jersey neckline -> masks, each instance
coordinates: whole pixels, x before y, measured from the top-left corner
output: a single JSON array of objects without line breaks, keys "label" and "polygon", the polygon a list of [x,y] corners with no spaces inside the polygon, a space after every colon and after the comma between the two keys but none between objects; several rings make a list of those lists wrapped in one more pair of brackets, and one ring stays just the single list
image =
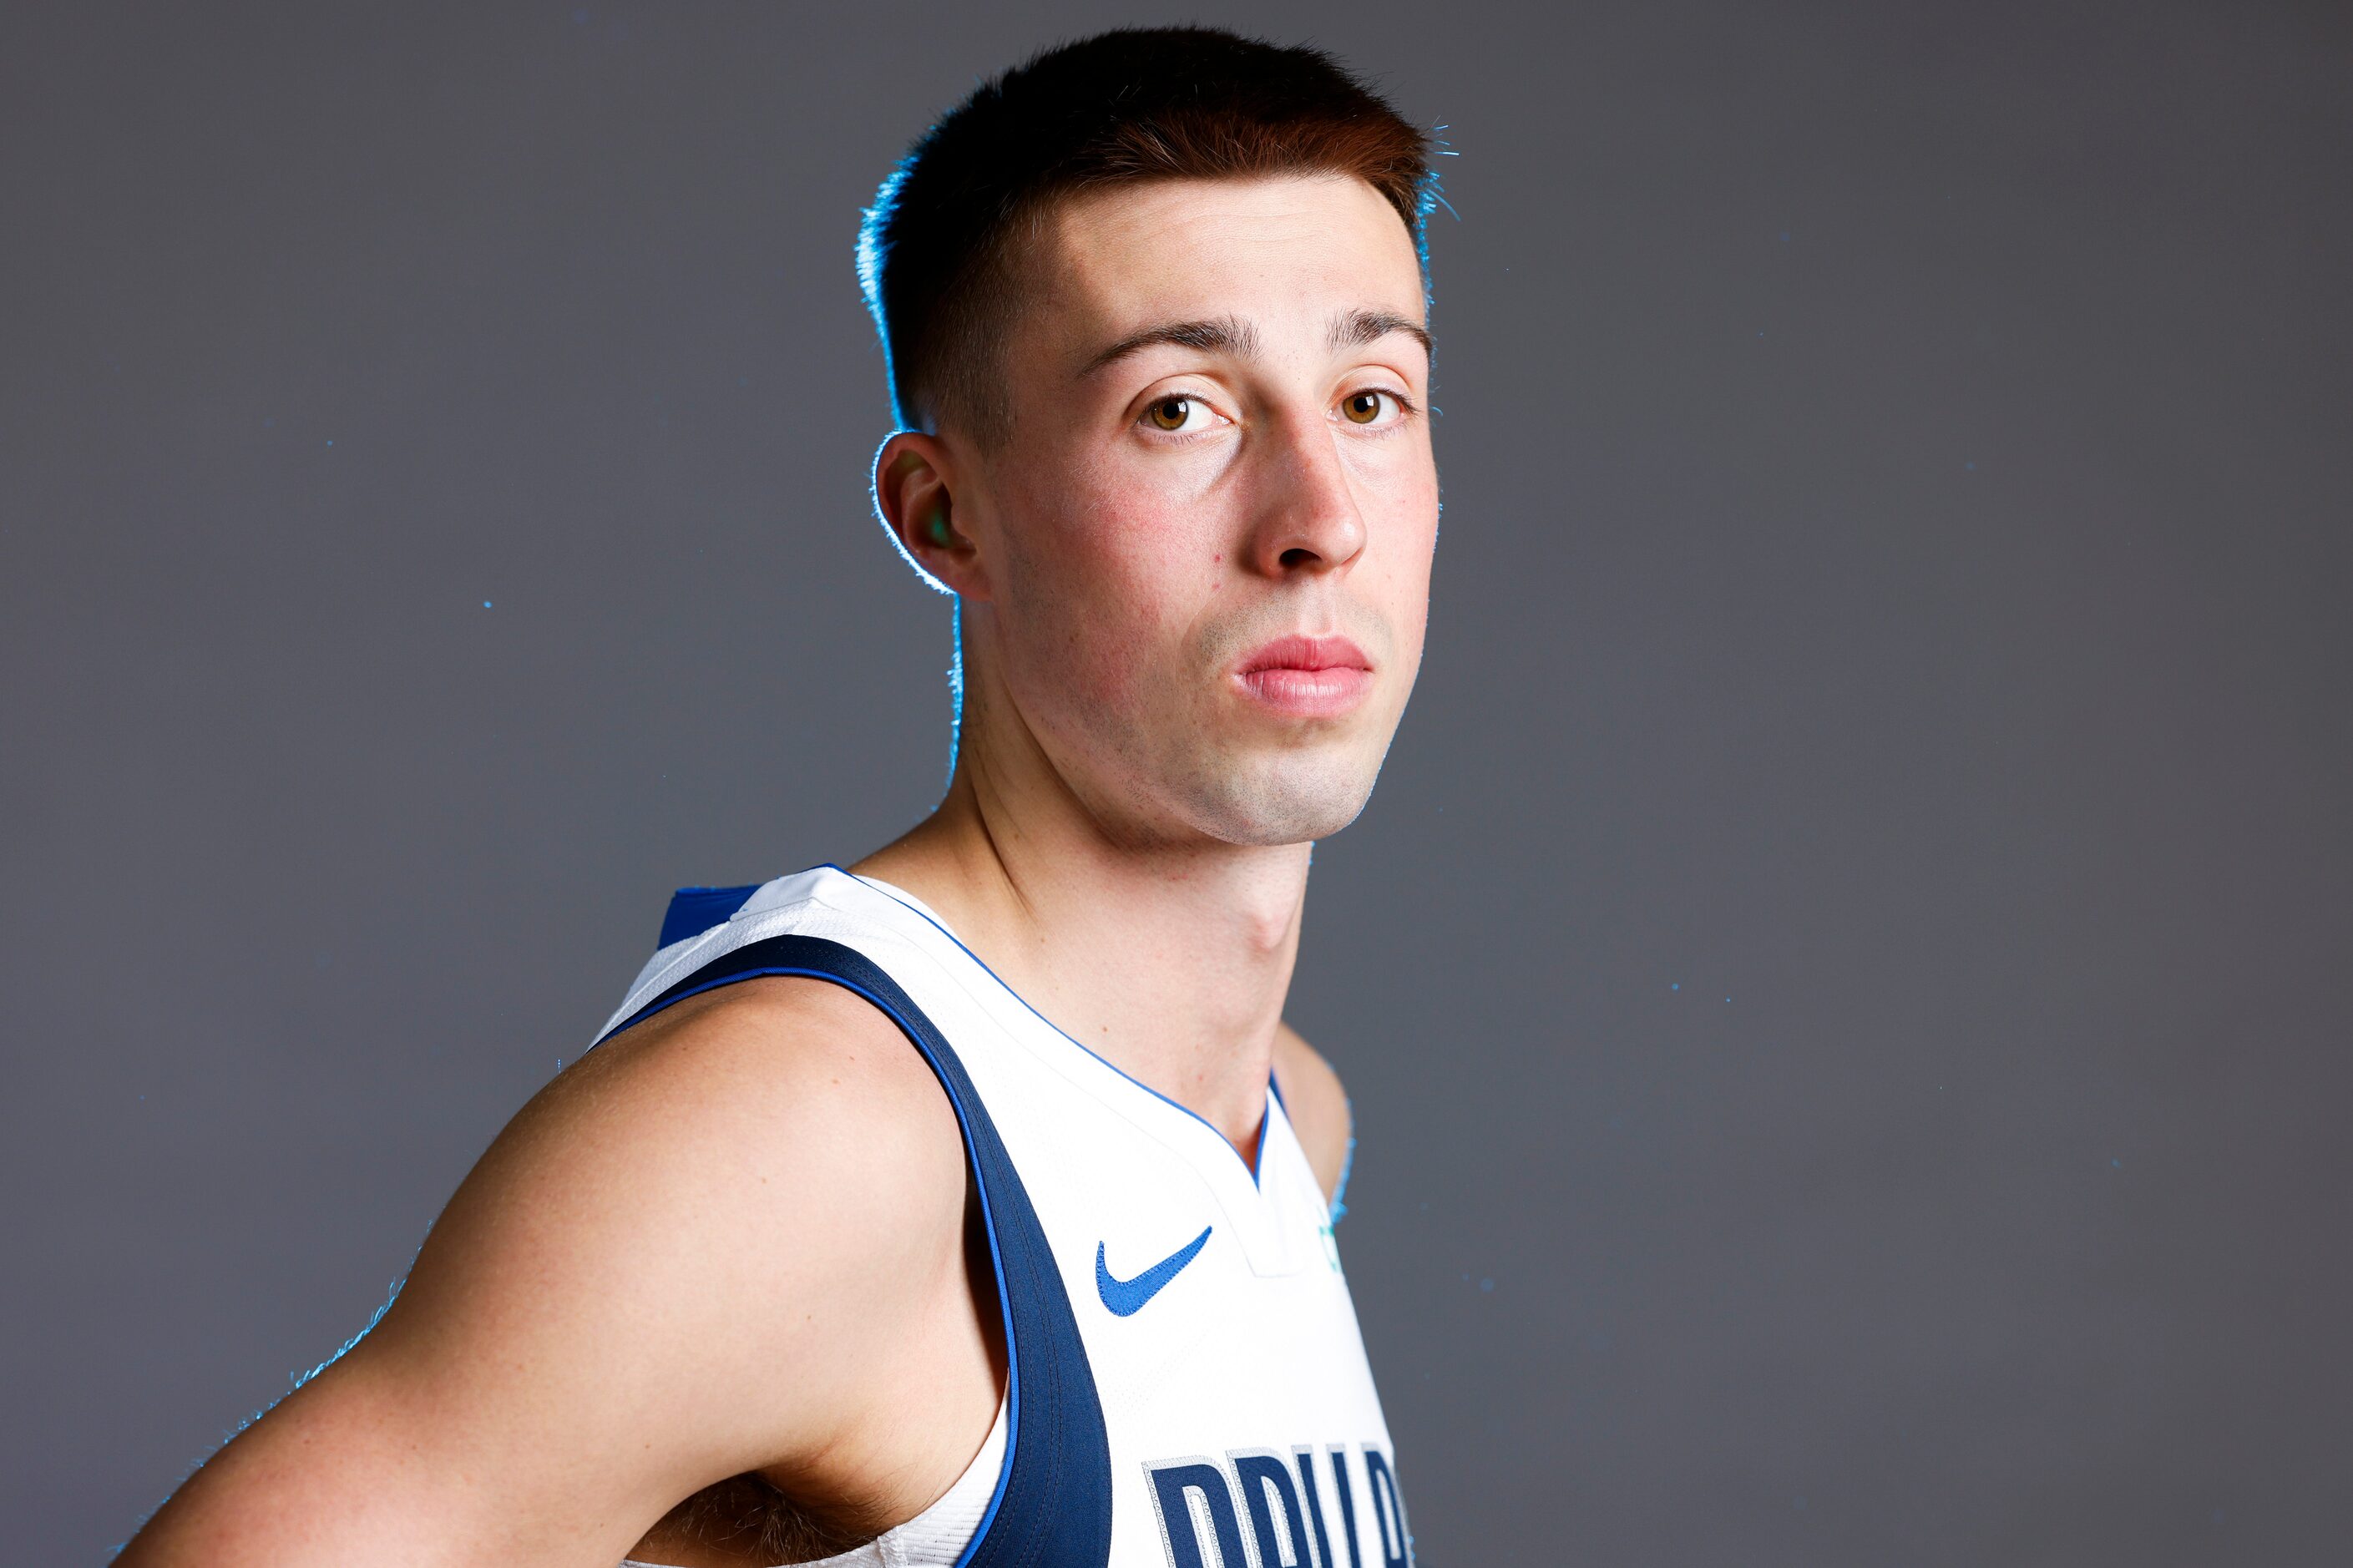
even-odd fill
[{"label": "jersey neckline", "polygon": [[1018,1005],[1056,1036],[1144,1093],[1184,1114],[1213,1134],[1235,1162],[1243,1165],[1254,1188],[1260,1187],[1272,1127],[1271,1110],[1281,1097],[1271,1068],[1252,1159],[1246,1162],[1226,1134],[1199,1112],[1138,1079],[1062,1028],[1027,1000],[965,942],[937,913],[912,892],[884,879],[857,873],[830,861],[814,868],[833,871],[897,903],[923,919],[957,949]]}]

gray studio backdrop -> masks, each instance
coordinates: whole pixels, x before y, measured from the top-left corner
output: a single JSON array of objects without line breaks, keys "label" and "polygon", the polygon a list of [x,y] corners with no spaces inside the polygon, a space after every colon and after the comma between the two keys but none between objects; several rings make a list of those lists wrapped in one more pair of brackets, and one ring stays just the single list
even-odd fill
[{"label": "gray studio backdrop", "polygon": [[[1576,6],[1209,5],[1194,13],[1338,48],[1455,150],[1433,233],[1445,514],[1426,672],[1370,811],[1318,853],[1293,1018],[1346,1076],[1361,1134],[1342,1244],[1393,1425],[1428,1564],[2324,1563],[2353,1551],[2348,1251],[2348,647],[2353,32],[2342,5],[1822,7],[1629,3]],[[1171,13],[1083,5],[684,6],[10,6],[0,23],[0,952],[5,955],[1,1501],[10,1562],[95,1562],[235,1426],[367,1322],[472,1157],[615,1004],[676,883],[751,880],[872,847],[934,802],[946,761],[948,622],[867,518],[864,471],[886,408],[849,258],[858,210],[907,138],[983,74],[1059,36]]]}]

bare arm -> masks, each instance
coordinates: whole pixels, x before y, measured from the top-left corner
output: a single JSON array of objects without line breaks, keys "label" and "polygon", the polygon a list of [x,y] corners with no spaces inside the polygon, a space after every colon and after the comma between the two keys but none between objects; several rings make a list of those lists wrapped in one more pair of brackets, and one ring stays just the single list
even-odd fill
[{"label": "bare arm", "polygon": [[1274,1057],[1274,1076],[1284,1098],[1284,1108],[1328,1201],[1335,1194],[1345,1165],[1352,1131],[1351,1110],[1340,1080],[1328,1063],[1285,1023],[1278,1026]]},{"label": "bare arm", "polygon": [[[435,1227],[398,1301],[361,1344],[225,1447],[176,1494],[118,1560],[127,1568],[168,1564],[612,1564],[678,1500],[723,1478],[760,1468],[784,1487],[890,1514],[905,1500],[857,1490],[860,1476],[893,1475],[913,1495],[956,1473],[995,1410],[994,1373],[963,1273],[964,1156],[953,1113],[924,1063],[884,1017],[848,993],[816,981],[751,980],[679,1005],[591,1054],[526,1106],[468,1177]],[[911,1375],[971,1413],[924,1452],[896,1418],[893,1394]]]}]

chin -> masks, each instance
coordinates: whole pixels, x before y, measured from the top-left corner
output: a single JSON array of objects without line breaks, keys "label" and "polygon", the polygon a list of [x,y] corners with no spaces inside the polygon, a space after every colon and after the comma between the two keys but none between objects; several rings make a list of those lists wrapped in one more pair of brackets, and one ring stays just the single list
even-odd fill
[{"label": "chin", "polygon": [[1377,772],[1377,759],[1368,765],[1355,758],[1312,758],[1293,755],[1255,767],[1238,768],[1189,781],[1185,813],[1199,830],[1217,839],[1238,846],[1268,847],[1312,842],[1331,837],[1353,822],[1367,803]]}]

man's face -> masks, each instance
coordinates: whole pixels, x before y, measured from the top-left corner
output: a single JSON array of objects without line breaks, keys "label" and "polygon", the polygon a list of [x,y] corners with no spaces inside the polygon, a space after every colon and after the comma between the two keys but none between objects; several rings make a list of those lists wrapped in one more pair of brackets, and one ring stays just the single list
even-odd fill
[{"label": "man's face", "polygon": [[1427,411],[1429,368],[1419,266],[1405,225],[1368,185],[1349,177],[1168,182],[1089,194],[1056,204],[1019,263],[1025,269],[1000,367],[1012,427],[955,503],[987,562],[985,592],[965,596],[967,638],[1064,781],[1113,831],[1153,842],[1198,837],[1259,846],[1312,840],[1345,826],[1366,800],[1419,668],[1440,499]]}]

